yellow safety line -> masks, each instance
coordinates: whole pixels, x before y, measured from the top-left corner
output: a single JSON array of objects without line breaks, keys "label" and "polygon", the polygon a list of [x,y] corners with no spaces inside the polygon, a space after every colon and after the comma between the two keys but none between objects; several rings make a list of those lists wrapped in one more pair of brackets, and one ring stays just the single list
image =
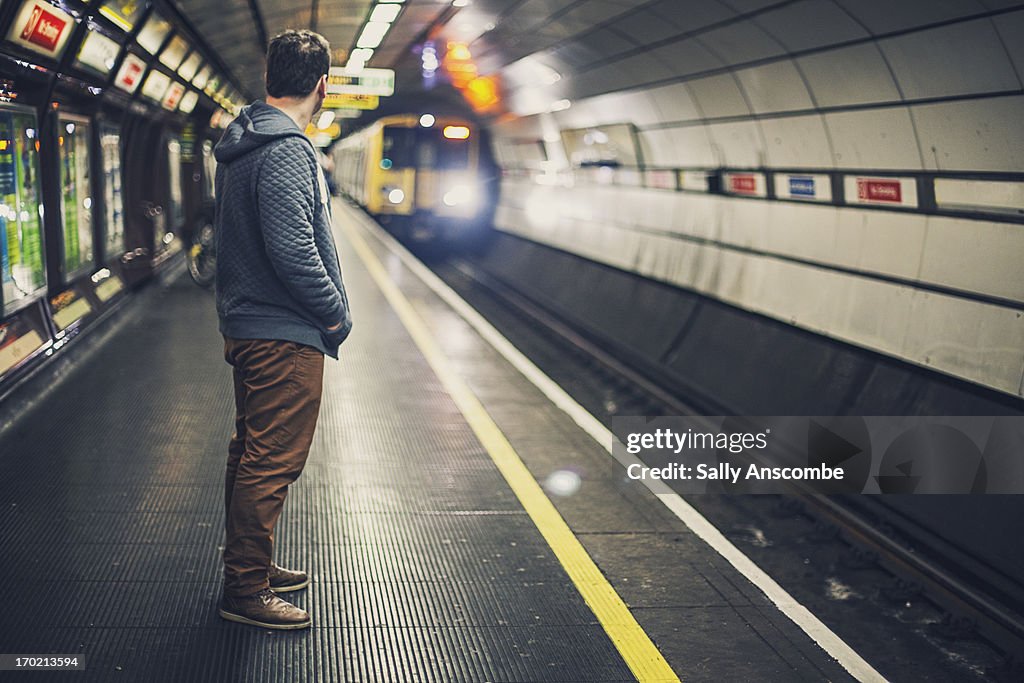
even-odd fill
[{"label": "yellow safety line", "polygon": [[425,323],[405,296],[390,278],[384,267],[363,239],[346,221],[342,221],[344,231],[358,255],[435,373],[462,413],[483,446],[539,530],[632,672],[640,682],[680,682],[678,677],[590,557],[479,400],[454,370]]}]

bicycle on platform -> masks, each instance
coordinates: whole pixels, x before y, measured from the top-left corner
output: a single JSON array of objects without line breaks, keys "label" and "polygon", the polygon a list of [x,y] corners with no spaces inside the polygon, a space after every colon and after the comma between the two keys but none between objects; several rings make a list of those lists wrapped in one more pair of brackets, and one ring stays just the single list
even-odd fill
[{"label": "bicycle on platform", "polygon": [[211,288],[215,282],[217,257],[216,250],[216,234],[212,215],[203,215],[193,231],[186,255],[189,273],[195,283],[204,288]]}]

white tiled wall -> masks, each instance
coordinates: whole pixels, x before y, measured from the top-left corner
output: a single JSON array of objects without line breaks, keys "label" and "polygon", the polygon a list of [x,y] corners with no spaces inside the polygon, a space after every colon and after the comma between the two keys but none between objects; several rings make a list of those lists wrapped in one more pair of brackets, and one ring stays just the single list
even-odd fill
[{"label": "white tiled wall", "polygon": [[[772,4],[758,0],[719,2],[664,0],[617,27],[614,22],[602,29],[624,43],[598,32],[579,45],[564,43],[507,67],[512,99],[527,93],[536,105],[529,116],[502,119],[494,128],[500,157],[509,159],[502,140],[540,139],[553,130],[622,123],[633,123],[648,167],[889,171],[1024,172],[1024,11],[983,14],[1008,3],[991,1],[806,0],[760,11]],[[496,221],[501,229],[656,279],[691,288],[737,306],[1007,392],[1021,394],[1024,371],[1024,225],[805,203],[763,201],[653,189],[574,183],[552,154],[546,186],[524,177],[506,177]],[[913,287],[914,281],[987,296],[993,303]],[[541,85],[531,70],[538,61],[562,75],[558,83]],[[545,103],[570,98],[570,109],[545,114]],[[632,3],[596,3],[589,11],[607,13]],[[622,60],[609,57],[629,43],[635,46]],[[648,40],[662,41],[649,52],[636,48]],[[750,11],[749,19],[727,22]]]}]

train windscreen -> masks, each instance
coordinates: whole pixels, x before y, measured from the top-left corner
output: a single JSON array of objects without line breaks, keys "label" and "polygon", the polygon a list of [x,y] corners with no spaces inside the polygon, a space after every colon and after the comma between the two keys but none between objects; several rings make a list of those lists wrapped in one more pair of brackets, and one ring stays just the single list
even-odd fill
[{"label": "train windscreen", "polygon": [[459,170],[469,168],[470,146],[469,139],[453,139],[445,137],[439,128],[423,128],[385,127],[383,133],[383,151],[381,165],[384,170],[391,169],[414,168],[444,170]]}]

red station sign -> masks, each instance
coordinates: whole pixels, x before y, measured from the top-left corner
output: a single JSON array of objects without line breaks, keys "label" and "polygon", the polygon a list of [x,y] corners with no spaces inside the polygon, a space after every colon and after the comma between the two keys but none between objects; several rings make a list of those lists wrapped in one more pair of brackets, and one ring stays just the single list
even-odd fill
[{"label": "red station sign", "polygon": [[902,197],[901,184],[899,180],[885,180],[857,179],[857,189],[858,199],[865,201],[882,202],[889,202],[898,204],[902,203]]}]

